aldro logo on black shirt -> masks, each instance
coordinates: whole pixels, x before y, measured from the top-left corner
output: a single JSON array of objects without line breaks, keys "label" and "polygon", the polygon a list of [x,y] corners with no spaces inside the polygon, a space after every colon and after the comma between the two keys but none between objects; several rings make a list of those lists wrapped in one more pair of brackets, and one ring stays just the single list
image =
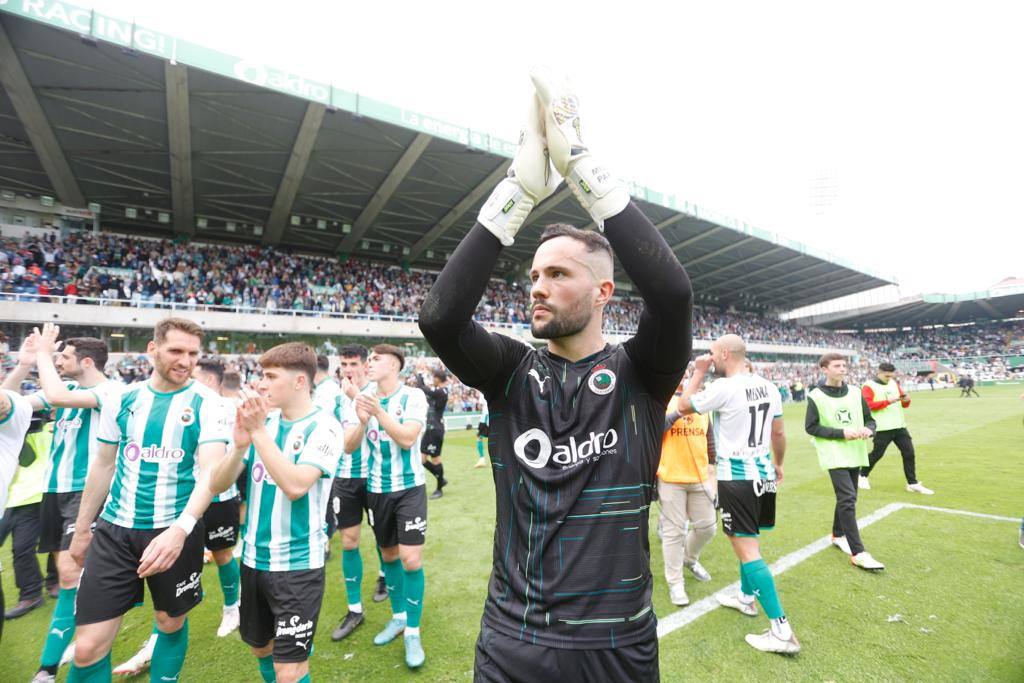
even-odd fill
[{"label": "aldro logo on black shirt", "polygon": [[518,458],[531,468],[542,469],[552,461],[562,469],[568,469],[587,462],[596,462],[603,455],[614,454],[618,451],[614,448],[618,442],[618,435],[613,427],[605,432],[592,432],[580,442],[574,436],[570,437],[568,444],[553,445],[549,436],[539,429],[534,428],[527,431],[516,438],[513,444],[513,448]]}]

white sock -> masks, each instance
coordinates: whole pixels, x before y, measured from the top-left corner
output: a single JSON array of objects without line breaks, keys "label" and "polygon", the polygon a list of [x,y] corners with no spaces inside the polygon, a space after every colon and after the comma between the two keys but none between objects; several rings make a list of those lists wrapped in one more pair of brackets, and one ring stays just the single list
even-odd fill
[{"label": "white sock", "polygon": [[404,634],[405,636],[416,635],[420,635],[420,628],[418,627],[412,628],[414,627],[406,627]]},{"label": "white sock", "polygon": [[393,619],[401,620],[402,621],[407,621],[407,616],[405,611],[398,613],[393,613],[392,618]]},{"label": "white sock", "polygon": [[740,602],[746,605],[752,604],[756,600],[755,596],[746,594],[740,591],[738,595],[738,598]]},{"label": "white sock", "polygon": [[355,613],[363,613],[363,607],[360,601],[359,603],[351,604],[348,605],[348,611]]},{"label": "white sock", "polygon": [[237,612],[239,609],[239,603],[237,602],[231,605],[226,605],[222,608],[224,612],[235,611]]},{"label": "white sock", "polygon": [[381,569],[379,572],[379,577],[381,578],[385,577],[385,575],[383,571]]},{"label": "white sock", "polygon": [[792,629],[786,617],[784,616],[780,618],[770,620],[770,626],[773,634],[783,640],[789,640],[793,634]]}]

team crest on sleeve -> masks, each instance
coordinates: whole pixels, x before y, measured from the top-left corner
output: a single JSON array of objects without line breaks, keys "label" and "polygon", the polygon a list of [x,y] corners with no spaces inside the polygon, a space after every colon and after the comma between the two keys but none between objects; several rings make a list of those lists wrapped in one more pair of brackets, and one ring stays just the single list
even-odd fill
[{"label": "team crest on sleeve", "polygon": [[613,391],[616,383],[616,375],[612,370],[602,365],[598,365],[593,371],[588,380],[588,386],[591,391],[599,395],[607,395]]},{"label": "team crest on sleeve", "polygon": [[186,407],[182,412],[179,418],[180,423],[185,426],[189,426],[195,422],[195,414],[192,407]]}]

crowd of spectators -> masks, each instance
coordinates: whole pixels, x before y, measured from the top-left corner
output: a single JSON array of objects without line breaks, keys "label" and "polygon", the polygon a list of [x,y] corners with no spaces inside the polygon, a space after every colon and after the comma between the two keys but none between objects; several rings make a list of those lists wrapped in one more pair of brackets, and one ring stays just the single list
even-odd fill
[{"label": "crowd of spectators", "polygon": [[[415,318],[436,274],[388,264],[298,254],[268,246],[184,243],[107,233],[73,232],[59,240],[54,232],[44,237],[0,238],[0,297],[17,294],[44,301],[64,297],[63,302],[196,309],[213,306],[241,312]],[[694,311],[694,337],[709,340],[733,332],[752,342],[848,349],[864,359],[862,367],[850,368],[853,378],[862,380],[870,364],[881,360],[954,359],[963,370],[1000,378],[1010,372],[1000,356],[1024,353],[1024,322],[1012,322],[849,335],[795,324],[766,316],[698,306]],[[479,320],[517,325],[529,324],[529,283],[492,279],[476,311]],[[605,330],[629,334],[636,329],[643,307],[641,300],[627,296],[614,299],[605,309]],[[812,363],[770,365],[771,379],[813,384],[818,372]],[[127,356],[113,370],[125,382],[148,375],[149,365],[144,358]],[[242,368],[244,378],[251,378],[256,371],[254,361]]]}]

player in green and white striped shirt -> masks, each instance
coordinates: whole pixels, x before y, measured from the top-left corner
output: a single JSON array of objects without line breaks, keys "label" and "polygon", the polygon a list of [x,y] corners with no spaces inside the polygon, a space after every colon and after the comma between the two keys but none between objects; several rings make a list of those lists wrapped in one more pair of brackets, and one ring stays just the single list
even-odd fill
[{"label": "player in green and white striped shirt", "polygon": [[357,395],[345,418],[345,451],[354,451],[364,440],[369,452],[368,502],[370,521],[381,551],[393,613],[392,618],[373,641],[382,646],[404,632],[405,658],[410,669],[420,667],[425,659],[419,631],[424,590],[424,575],[422,567],[422,547],[425,541],[427,510],[423,468],[420,456],[420,444],[427,413],[427,400],[421,390],[400,383],[398,376],[404,364],[404,354],[398,347],[383,344],[373,347],[368,364],[368,378],[376,383],[376,391]]},{"label": "player in green and white striped shirt", "polygon": [[[339,641],[347,637],[364,622],[361,589],[363,577],[363,563],[359,549],[363,512],[369,509],[367,505],[368,444],[365,439],[355,448],[343,454],[332,488],[331,500],[337,524],[342,530],[342,567],[349,610],[332,634],[332,640]],[[343,346],[339,354],[342,374],[342,392],[336,400],[333,414],[341,423],[349,411],[351,402],[359,393],[375,390],[375,386],[367,377],[367,348],[357,344]],[[388,598],[384,572],[381,568],[373,598],[376,603]],[[378,546],[378,558],[383,566]]]},{"label": "player in green and white striped shirt", "polygon": [[[89,470],[69,554],[84,568],[76,602],[75,621],[77,627],[75,657],[68,681],[111,680],[110,650],[125,612],[143,600],[143,579],[148,583],[159,634],[155,645],[151,680],[178,680],[188,644],[187,613],[202,600],[201,576],[204,535],[201,527],[192,532],[212,498],[208,481],[213,464],[223,458],[229,434],[221,398],[190,377],[200,352],[203,331],[194,321],[168,317],[157,324],[147,350],[154,367],[150,379],[128,386],[120,396],[103,404],[98,440],[102,443]],[[89,526],[106,499],[94,532]]]},{"label": "player in green and white striped shirt", "polygon": [[342,430],[336,420],[313,404],[311,390],[317,359],[311,347],[301,343],[286,343],[270,349],[258,360],[264,372],[255,392],[245,390],[235,421],[232,453],[218,464],[210,484],[217,491],[228,488],[243,469],[247,475],[247,518],[243,540],[241,614],[240,634],[258,659],[263,680],[309,681],[308,659],[323,598],[325,537],[323,525],[331,483],[341,454]]},{"label": "player in green and white striped shirt", "polygon": [[18,386],[34,365],[37,369],[42,389],[26,398],[34,410],[56,409],[53,439],[44,479],[44,490],[40,514],[40,535],[38,553],[52,552],[58,569],[60,590],[43,645],[37,678],[44,681],[55,675],[62,655],[74,636],[74,607],[81,570],[68,553],[89,466],[96,454],[98,446],[97,433],[102,405],[121,391],[123,384],[108,379],[103,373],[108,355],[107,344],[96,338],[72,338],[64,341],[62,349],[58,352],[59,326],[46,322],[40,332],[37,328],[26,340],[19,355],[19,364],[3,384]]}]

